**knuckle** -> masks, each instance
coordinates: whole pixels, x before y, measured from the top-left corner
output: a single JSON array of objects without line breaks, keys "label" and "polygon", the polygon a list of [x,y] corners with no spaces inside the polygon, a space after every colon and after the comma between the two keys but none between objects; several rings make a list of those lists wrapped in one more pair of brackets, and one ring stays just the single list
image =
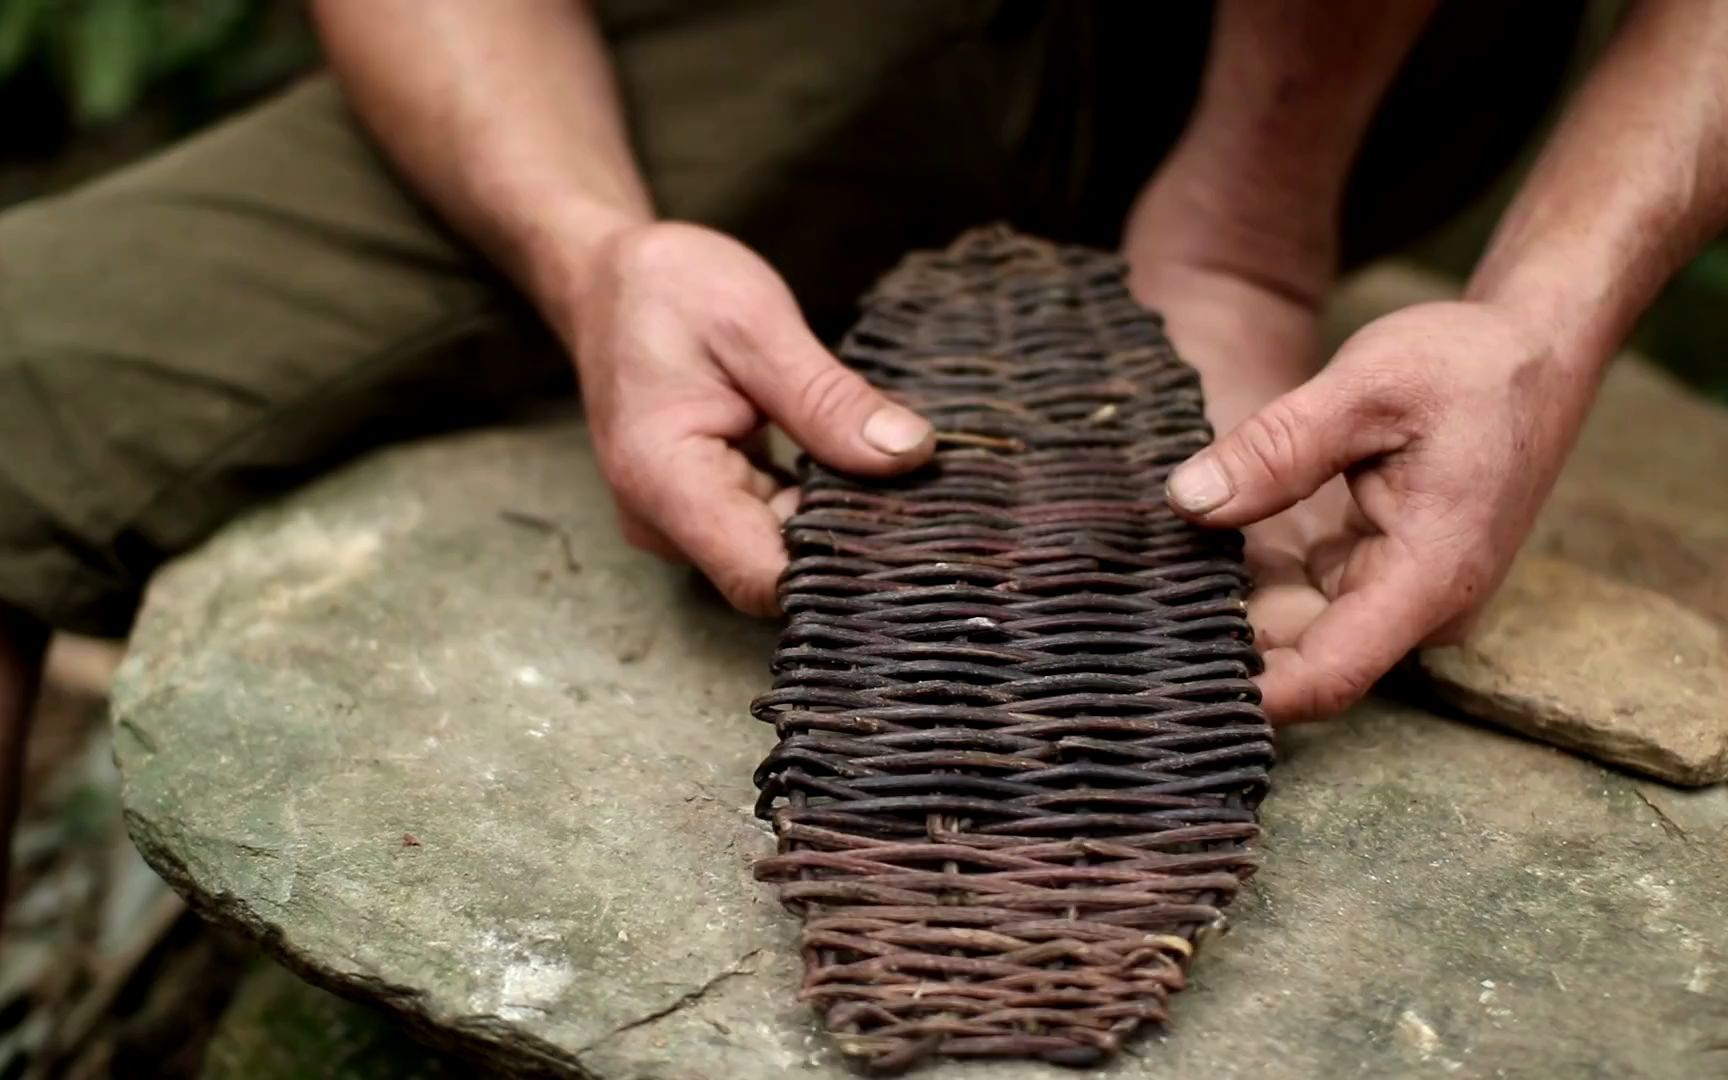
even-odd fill
[{"label": "knuckle", "polygon": [[1355,373],[1351,389],[1352,419],[1363,430],[1374,433],[1382,441],[1389,439],[1403,440],[1417,434],[1424,421],[1435,412],[1440,398],[1429,373],[1418,365],[1379,365],[1372,368]]},{"label": "knuckle", "polygon": [[1230,462],[1249,479],[1274,485],[1281,493],[1292,494],[1300,492],[1293,475],[1301,460],[1301,440],[1304,426],[1287,401],[1276,401],[1243,421],[1230,441]]},{"label": "knuckle", "polygon": [[817,424],[837,422],[851,412],[870,391],[857,375],[835,362],[815,366],[802,377],[794,401],[798,414],[808,421]]}]

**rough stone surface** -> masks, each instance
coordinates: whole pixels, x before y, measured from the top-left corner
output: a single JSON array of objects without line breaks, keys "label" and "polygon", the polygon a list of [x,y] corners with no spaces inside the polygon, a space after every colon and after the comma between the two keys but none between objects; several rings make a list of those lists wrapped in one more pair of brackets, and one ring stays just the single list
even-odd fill
[{"label": "rough stone surface", "polygon": [[[744,711],[764,680],[774,629],[730,613],[686,572],[629,551],[612,537],[609,506],[577,426],[470,436],[390,451],[238,524],[159,577],[115,688],[116,744],[132,833],[151,863],[211,917],[249,933],[318,985],[380,1004],[446,1045],[504,1068],[618,1080],[701,1080],[847,1077],[796,994],[796,924],[748,874],[771,840],[751,815],[750,774],[772,737]],[[1403,706],[1372,701],[1339,722],[1289,734],[1266,813],[1266,866],[1234,908],[1235,930],[1208,943],[1170,1034],[1142,1039],[1104,1077],[1698,1077],[1728,1074],[1728,796],[1674,794],[1539,744]],[[1015,1080],[1078,1075],[1038,1065],[937,1066],[923,1076]]]},{"label": "rough stone surface", "polygon": [[1418,662],[1440,694],[1465,710],[1521,732],[1674,783],[1697,786],[1728,779],[1728,637],[1712,621],[1657,593],[1618,583],[1552,558],[1521,558],[1466,644],[1422,651]]}]

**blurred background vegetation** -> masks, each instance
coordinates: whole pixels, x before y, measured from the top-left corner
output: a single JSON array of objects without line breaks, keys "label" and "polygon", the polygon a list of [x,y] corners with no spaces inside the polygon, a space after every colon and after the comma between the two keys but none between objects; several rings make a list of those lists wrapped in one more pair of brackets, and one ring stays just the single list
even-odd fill
[{"label": "blurred background vegetation", "polygon": [[317,46],[298,0],[0,0],[0,116],[5,120],[0,145],[0,206],[62,187],[146,152],[261,96],[316,62]]},{"label": "blurred background vegetation", "polygon": [[89,128],[123,119],[154,91],[189,125],[197,122],[229,100],[277,79],[310,58],[310,37],[293,7],[265,0],[3,0],[0,4],[0,79],[39,93],[50,131],[56,123]]},{"label": "blurred background vegetation", "polygon": [[[0,111],[6,135],[0,145],[0,206],[62,187],[142,153],[261,96],[317,62],[316,44],[298,0],[0,0]],[[1633,344],[1709,395],[1728,404],[1728,239],[1720,239],[1680,273],[1639,328]],[[1516,186],[1518,167],[1478,205],[1412,251],[1418,260],[1458,277],[1466,275]],[[1610,33],[1625,0],[1590,0],[1590,19],[1574,65],[1574,78],[1583,72]]]}]

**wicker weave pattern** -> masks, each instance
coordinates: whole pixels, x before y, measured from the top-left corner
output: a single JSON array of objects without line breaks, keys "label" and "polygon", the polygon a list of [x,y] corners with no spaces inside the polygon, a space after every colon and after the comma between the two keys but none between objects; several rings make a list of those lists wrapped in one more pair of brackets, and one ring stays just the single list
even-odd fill
[{"label": "wicker weave pattern", "polygon": [[774,661],[775,687],[755,702],[755,716],[775,724],[781,741],[758,771],[759,813],[772,819],[780,849],[755,869],[804,920],[805,991],[846,1053],[879,1071],[897,1071],[928,1055],[1033,1057],[1079,1065],[1103,1060],[1142,1022],[1165,1020],[1168,995],[1182,988],[1196,933],[1212,925],[1253,864],[1250,846],[1273,753],[1251,676],[1259,667],[1241,602],[1247,585],[1237,535],[1201,532],[1171,515],[1161,499],[1166,472],[1209,440],[1197,376],[1176,357],[1156,320],[1130,299],[1115,258],[990,230],[968,234],[947,252],[913,256],[879,286],[841,353],[871,380],[932,418],[943,435],[935,466],[898,481],[857,481],[811,466],[788,535],[793,560],[781,587],[789,622]]}]

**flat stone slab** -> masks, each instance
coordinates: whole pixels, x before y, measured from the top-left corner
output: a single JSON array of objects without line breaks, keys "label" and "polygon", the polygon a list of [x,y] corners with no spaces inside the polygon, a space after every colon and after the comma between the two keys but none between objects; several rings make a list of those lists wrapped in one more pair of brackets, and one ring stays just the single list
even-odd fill
[{"label": "flat stone slab", "polygon": [[[384,1006],[428,1037],[501,1068],[597,1079],[849,1077],[797,1000],[796,924],[748,871],[771,841],[751,812],[750,775],[773,735],[744,711],[762,686],[775,629],[730,612],[690,575],[628,550],[612,536],[609,504],[578,425],[473,435],[385,452],[237,524],[159,577],[115,687],[116,748],[131,832],[148,860],[209,917],[245,931],[318,985]],[[1101,1076],[1301,1079],[1315,1076],[1698,1077],[1728,1073],[1728,791],[1689,794],[1640,783],[1544,745],[1386,702],[1370,702],[1341,721],[1288,734],[1266,814],[1266,866],[1234,908],[1235,930],[1208,943],[1169,1034],[1142,1039]],[[939,1065],[922,1075],[1016,1080],[1077,1075],[1037,1064]]]},{"label": "flat stone slab", "polygon": [[1465,644],[1423,650],[1418,663],[1441,696],[1471,713],[1552,743],[1677,784],[1700,786],[1728,780],[1728,635],[1709,619],[1654,591],[1619,583],[1554,558],[1526,557],[1515,567]]}]

